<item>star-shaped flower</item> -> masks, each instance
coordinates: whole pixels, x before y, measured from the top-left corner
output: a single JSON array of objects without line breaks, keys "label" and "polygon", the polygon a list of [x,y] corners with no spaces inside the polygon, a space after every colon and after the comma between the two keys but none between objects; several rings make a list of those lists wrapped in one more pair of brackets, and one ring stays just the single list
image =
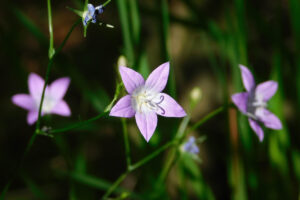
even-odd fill
[{"label": "star-shaped flower", "polygon": [[136,122],[139,129],[146,141],[148,142],[152,136],[156,128],[157,124],[157,114],[166,117],[182,117],[186,116],[184,109],[171,97],[165,93],[161,93],[165,87],[167,83],[169,72],[169,62],[166,62],[158,67],[151,73],[146,81],[144,79],[141,74],[129,68],[122,66],[119,67],[119,71],[123,82],[126,89],[129,94],[121,98],[111,110],[110,112],[110,116],[129,118],[135,116]]},{"label": "star-shaped flower", "polygon": [[183,144],[182,149],[185,153],[186,152],[193,154],[198,154],[200,152],[196,142],[196,140],[194,136],[190,136],[188,140]]},{"label": "star-shaped flower", "polygon": [[[37,121],[38,117],[39,107],[41,99],[44,84],[44,80],[41,77],[34,73],[31,73],[28,78],[29,94],[17,94],[12,97],[12,102],[16,105],[25,109],[29,111],[27,117],[27,123],[31,125],[32,124]],[[55,114],[63,116],[70,116],[71,112],[67,104],[63,99],[64,96],[68,88],[70,81],[70,79],[66,77],[55,80],[50,86],[46,87],[44,99],[43,103],[42,112],[41,111],[42,116],[46,114]]]},{"label": "star-shaped flower", "polygon": [[264,137],[264,133],[262,127],[261,129],[261,124],[269,128],[273,129],[278,130],[282,129],[282,125],[280,121],[277,116],[276,116],[267,109],[267,103],[272,96],[276,93],[278,85],[276,81],[268,81],[261,83],[256,86],[254,79],[252,74],[246,66],[240,65],[241,73],[244,86],[247,92],[239,93],[232,95],[232,99],[233,103],[237,106],[240,111],[248,117],[249,123],[254,132],[258,135],[260,141],[262,141]]},{"label": "star-shaped flower", "polygon": [[96,23],[97,19],[97,15],[103,13],[104,9],[105,8],[101,5],[100,5],[96,7],[95,7],[91,4],[87,4],[87,10],[83,12],[82,19],[83,17],[83,22],[84,26],[87,26],[88,22],[91,20],[92,23]]}]

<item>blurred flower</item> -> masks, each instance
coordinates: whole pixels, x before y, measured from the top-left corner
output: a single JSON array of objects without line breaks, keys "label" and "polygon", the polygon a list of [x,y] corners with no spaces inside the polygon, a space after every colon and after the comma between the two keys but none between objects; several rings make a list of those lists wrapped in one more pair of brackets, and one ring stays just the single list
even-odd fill
[{"label": "blurred flower", "polygon": [[186,116],[186,114],[182,107],[176,102],[173,98],[166,94],[161,92],[165,87],[167,83],[169,72],[169,62],[166,62],[158,67],[151,73],[145,82],[141,74],[129,68],[122,66],[119,67],[120,74],[126,89],[129,94],[121,98],[111,110],[110,116],[122,117],[129,118],[135,116],[136,122],[139,129],[146,141],[148,142],[152,136],[156,128],[157,124],[157,114],[162,116],[169,117],[182,117]]},{"label": "blurred flower", "polygon": [[267,103],[272,96],[276,93],[278,85],[276,81],[267,81],[259,84],[256,87],[254,79],[252,74],[246,66],[240,65],[241,73],[244,86],[247,92],[239,93],[232,95],[232,99],[233,103],[237,106],[240,111],[248,117],[249,123],[254,132],[258,135],[260,141],[262,141],[264,137],[264,133],[262,128],[261,128],[260,124],[264,124],[267,127],[273,129],[278,130],[282,129],[282,125],[280,121],[277,116],[276,116],[267,109]]},{"label": "blurred flower", "polygon": [[84,27],[85,26],[87,26],[88,22],[91,20],[92,23],[96,23],[97,19],[97,15],[103,13],[104,9],[104,7],[102,5],[95,7],[91,4],[88,4],[87,6],[87,10],[84,11],[82,16],[83,20]]},{"label": "blurred flower", "polygon": [[196,140],[194,136],[190,136],[188,140],[184,143],[183,142],[182,151],[187,152],[193,154],[197,154],[199,153],[199,149],[197,145],[196,144]]},{"label": "blurred flower", "polygon": [[[12,102],[16,105],[25,109],[29,111],[27,117],[27,123],[31,125],[32,124],[37,121],[38,117],[39,107],[41,99],[43,89],[44,85],[44,81],[41,77],[34,73],[29,74],[28,82],[29,90],[30,94],[17,94],[12,97]],[[46,114],[57,114],[63,116],[70,116],[71,112],[67,104],[63,99],[64,96],[68,88],[70,82],[70,78],[64,77],[66,78],[61,78],[54,81],[51,85],[46,87],[43,104],[42,111],[42,116]]]}]

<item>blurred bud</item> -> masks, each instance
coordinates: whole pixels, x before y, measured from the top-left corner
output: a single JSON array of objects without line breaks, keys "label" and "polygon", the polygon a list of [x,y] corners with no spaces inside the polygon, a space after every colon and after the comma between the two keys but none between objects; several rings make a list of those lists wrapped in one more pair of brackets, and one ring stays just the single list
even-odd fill
[{"label": "blurred bud", "polygon": [[202,97],[202,92],[200,88],[199,87],[195,87],[195,89],[194,87],[190,93],[190,97],[192,101],[196,102],[200,101],[200,100]]},{"label": "blurred bud", "polygon": [[127,66],[127,60],[125,56],[121,55],[118,60],[118,66]]},{"label": "blurred bud", "polygon": [[202,92],[200,88],[198,87],[196,87],[192,89],[190,93],[190,106],[191,110],[194,108],[201,99],[202,97]]}]

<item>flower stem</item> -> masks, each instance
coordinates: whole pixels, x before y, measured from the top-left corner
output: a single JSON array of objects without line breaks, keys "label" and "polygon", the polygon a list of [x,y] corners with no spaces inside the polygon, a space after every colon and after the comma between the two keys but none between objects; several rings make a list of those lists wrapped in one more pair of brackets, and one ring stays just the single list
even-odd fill
[{"label": "flower stem", "polygon": [[103,199],[107,199],[110,195],[110,194],[114,192],[114,191],[121,182],[126,178],[128,174],[142,166],[157,156],[162,152],[171,146],[174,145],[177,140],[173,140],[173,141],[167,143],[152,153],[136,163],[130,166],[129,167],[126,172],[121,175],[107,191],[102,198]]},{"label": "flower stem", "polygon": [[49,36],[50,38],[49,43],[49,47],[48,56],[50,60],[54,55],[55,53],[55,50],[53,46],[53,32],[52,17],[51,2],[51,0],[47,0],[48,13],[48,17],[49,31]]},{"label": "flower stem", "polygon": [[126,172],[119,176],[119,177],[112,185],[107,191],[102,198],[104,200],[108,199],[108,198],[110,195],[118,186],[127,176],[129,172],[128,170],[127,172]]},{"label": "flower stem", "polygon": [[203,124],[207,121],[220,113],[225,110],[225,106],[222,106],[218,108],[208,114],[204,117],[194,124],[190,130],[191,131],[193,131]]},{"label": "flower stem", "polygon": [[126,120],[125,118],[121,118],[123,131],[124,141],[125,149],[126,159],[127,169],[128,171],[131,165],[130,150],[130,148],[128,136],[128,132],[127,127]]},{"label": "flower stem", "polygon": [[111,0],[107,0],[106,2],[101,5],[104,7],[108,4],[109,4]]}]

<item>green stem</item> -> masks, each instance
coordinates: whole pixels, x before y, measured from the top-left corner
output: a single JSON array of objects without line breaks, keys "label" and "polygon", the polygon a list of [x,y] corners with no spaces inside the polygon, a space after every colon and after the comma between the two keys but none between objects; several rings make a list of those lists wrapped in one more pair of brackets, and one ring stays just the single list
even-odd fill
[{"label": "green stem", "polygon": [[106,2],[101,5],[104,7],[108,4],[109,4],[111,0],[107,0]]},{"label": "green stem", "polygon": [[157,156],[162,152],[171,146],[175,144],[176,144],[177,140],[172,140],[174,141],[171,141],[167,143],[149,155],[141,160],[134,164],[130,167],[130,172],[137,169],[138,168],[142,166]]},{"label": "green stem", "polygon": [[104,112],[94,117],[84,121],[77,123],[71,125],[63,128],[50,130],[49,133],[50,134],[56,133],[60,133],[64,132],[81,127],[87,124],[97,120],[101,118],[102,117],[106,116],[108,113],[109,112]]},{"label": "green stem", "polygon": [[50,60],[54,55],[55,53],[55,50],[53,46],[53,32],[52,17],[51,2],[51,0],[47,0],[48,13],[48,17],[49,31],[50,40],[49,41],[49,47],[48,56]]},{"label": "green stem", "polygon": [[126,120],[127,119],[123,118],[121,120],[122,122],[122,124],[124,139],[125,150],[126,158],[127,169],[128,171],[131,165],[130,150],[129,141],[127,127]]},{"label": "green stem", "polygon": [[124,173],[120,176],[119,177],[112,185],[107,191],[102,198],[104,200],[108,199],[108,198],[110,195],[118,186],[127,176],[129,172],[126,172]]},{"label": "green stem", "polygon": [[218,108],[208,114],[204,117],[194,124],[190,130],[191,131],[193,131],[203,124],[207,121],[220,113],[225,110],[225,106],[222,106]]}]

